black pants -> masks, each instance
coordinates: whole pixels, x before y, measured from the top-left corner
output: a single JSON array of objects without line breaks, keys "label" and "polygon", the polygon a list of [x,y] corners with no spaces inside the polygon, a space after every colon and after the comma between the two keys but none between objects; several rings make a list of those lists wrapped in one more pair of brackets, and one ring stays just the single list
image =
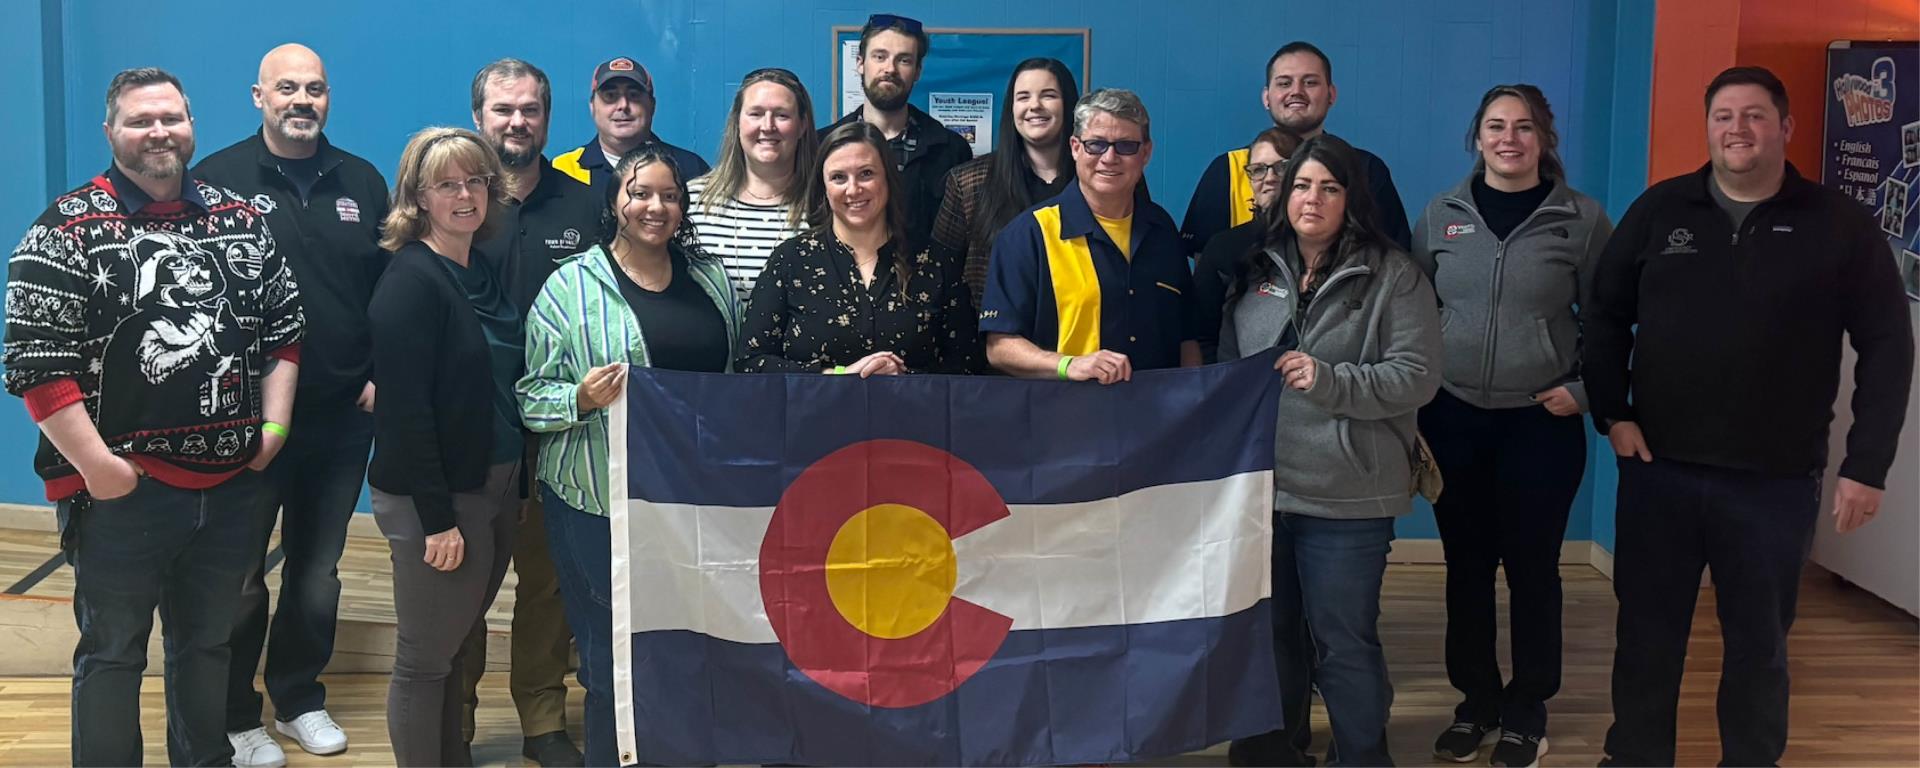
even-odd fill
[{"label": "black pants", "polygon": [[[1587,443],[1582,416],[1555,416],[1542,407],[1481,410],[1443,391],[1420,414],[1421,429],[1431,446],[1446,483],[1435,510],[1447,565],[1445,658],[1450,683],[1464,695],[1454,719],[1544,736],[1547,722],[1546,703],[1560,688],[1562,660],[1562,591],[1558,561],[1571,507],[1585,470]],[[1496,570],[1503,566],[1508,589],[1512,679],[1504,681],[1497,657]]]},{"label": "black pants", "polygon": [[1710,567],[1724,648],[1717,706],[1723,765],[1771,765],[1778,761],[1786,746],[1789,690],[1787,636],[1794,619],[1798,585],[1820,503],[1819,477],[1784,477],[1663,460],[1620,459],[1614,587],[1619,602],[1612,693],[1615,720],[1604,745],[1613,765],[1674,765],[1676,743],[1676,710],[1702,566]]}]

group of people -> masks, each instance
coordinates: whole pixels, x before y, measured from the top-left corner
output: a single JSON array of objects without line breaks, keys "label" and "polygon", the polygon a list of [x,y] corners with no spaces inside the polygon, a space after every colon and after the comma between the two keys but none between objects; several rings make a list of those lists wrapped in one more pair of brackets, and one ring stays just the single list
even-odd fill
[{"label": "group of people", "polygon": [[[600,64],[587,97],[597,134],[574,151],[546,157],[552,86],[539,67],[511,57],[487,64],[472,79],[472,129],[429,127],[410,138],[390,189],[374,166],[326,141],[330,90],[320,57],[291,43],[265,55],[253,94],[262,130],[189,169],[195,129],[181,82],[158,68],[120,72],[106,94],[111,167],[50,205],[11,256],[6,306],[5,385],[25,401],[43,436],[35,464],[57,509],[76,580],[72,758],[79,766],[141,763],[137,696],[154,609],[165,623],[171,763],[283,764],[253,685],[262,650],[275,730],[317,755],[348,748],[317,677],[331,656],[339,589],[335,568],[363,476],[392,555],[397,636],[386,721],[401,765],[469,765],[475,686],[485,664],[485,617],[511,561],[517,573],[510,678],[528,757],[544,765],[614,764],[607,414],[632,368],[869,376],[973,372],[1118,385],[1138,370],[1207,364],[1284,348],[1274,479],[1273,614],[1285,728],[1231,745],[1235,765],[1312,765],[1308,712],[1317,689],[1332,720],[1330,763],[1385,766],[1392,689],[1376,623],[1394,519],[1411,511],[1414,479],[1429,460],[1446,478],[1435,508],[1447,560],[1447,674],[1463,698],[1433,753],[1451,761],[1533,766],[1547,750],[1547,704],[1561,684],[1559,547],[1586,463],[1585,412],[1609,439],[1621,464],[1615,582],[1620,602],[1609,763],[1672,764],[1677,694],[1701,567],[1712,565],[1726,642],[1719,729],[1727,763],[1772,764],[1786,745],[1786,633],[1817,512],[1844,331],[1858,353],[1851,427],[1834,510],[1843,531],[1875,515],[1910,386],[1914,345],[1892,260],[1860,206],[1801,177],[1784,159],[1792,122],[1783,85],[1763,68],[1731,68],[1707,86],[1708,165],[1650,188],[1614,228],[1601,206],[1569,185],[1548,99],[1529,84],[1488,90],[1464,136],[1472,168],[1409,226],[1385,162],[1323,130],[1337,94],[1329,58],[1311,43],[1287,43],[1268,60],[1261,94],[1274,126],[1212,162],[1178,226],[1141,183],[1155,147],[1147,108],[1132,91],[1086,92],[1058,60],[1029,58],[1011,72],[988,156],[907,102],[930,50],[919,21],[872,16],[858,44],[865,105],[821,129],[800,79],[775,67],[742,78],[714,165],[655,136],[653,78],[629,57]],[[586,694],[585,753],[567,737],[564,701],[570,643]],[[1503,567],[1511,596],[1512,676],[1496,662],[1495,571]],[[276,511],[285,563],[271,622],[263,576]]]}]

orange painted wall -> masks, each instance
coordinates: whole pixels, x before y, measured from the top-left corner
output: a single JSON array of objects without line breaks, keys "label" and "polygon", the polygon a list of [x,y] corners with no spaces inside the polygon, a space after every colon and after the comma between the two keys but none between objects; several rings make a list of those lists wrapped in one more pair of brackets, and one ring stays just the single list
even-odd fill
[{"label": "orange painted wall", "polygon": [[1789,147],[1789,159],[1807,176],[1819,174],[1825,87],[1825,49],[1835,39],[1920,39],[1920,4],[1912,0],[1660,0],[1656,10],[1654,69],[1650,133],[1649,180],[1658,180],[1693,171],[1706,162],[1704,88],[1718,72],[1737,63],[1764,66],[1778,74],[1789,90],[1797,131]]}]

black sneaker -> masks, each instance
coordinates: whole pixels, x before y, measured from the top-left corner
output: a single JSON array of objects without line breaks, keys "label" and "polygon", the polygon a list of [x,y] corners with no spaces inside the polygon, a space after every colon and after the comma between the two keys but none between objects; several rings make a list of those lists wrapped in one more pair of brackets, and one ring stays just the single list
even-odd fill
[{"label": "black sneaker", "polygon": [[1436,739],[1433,751],[1434,756],[1449,761],[1463,763],[1474,761],[1479,755],[1481,748],[1492,743],[1498,738],[1497,727],[1478,724],[1466,721],[1456,721]]},{"label": "black sneaker", "polygon": [[575,768],[584,764],[584,757],[565,731],[557,731],[525,739],[523,746],[523,756],[534,761],[545,768]]},{"label": "black sneaker", "polygon": [[1549,745],[1547,739],[1542,736],[1533,736],[1511,731],[1503,731],[1493,750],[1490,762],[1491,766],[1507,768],[1536,768],[1539,764],[1540,759],[1548,753]]}]

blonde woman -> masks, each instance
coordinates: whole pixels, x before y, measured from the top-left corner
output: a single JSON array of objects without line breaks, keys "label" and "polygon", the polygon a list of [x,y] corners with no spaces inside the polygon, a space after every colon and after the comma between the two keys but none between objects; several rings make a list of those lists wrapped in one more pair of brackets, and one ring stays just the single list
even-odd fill
[{"label": "blonde woman", "polygon": [[767,68],[748,73],[737,92],[723,134],[718,163],[711,172],[688,183],[687,215],[695,230],[700,250],[720,260],[739,298],[746,299],[775,246],[807,229],[806,217],[814,204],[806,199],[810,189],[808,173],[815,163],[819,144],[810,96],[794,73],[781,68]]},{"label": "blonde woman", "polygon": [[469,130],[430,127],[414,135],[403,152],[381,245],[395,254],[371,301],[369,312],[379,403],[375,413],[375,444],[369,474],[375,518],[391,548],[397,624],[396,652],[388,699],[388,726],[397,764],[412,766],[472,765],[460,728],[462,643],[493,601],[511,555],[519,497],[518,475],[523,446],[514,386],[524,365],[522,320],[504,291],[500,270],[473,247],[487,236],[504,211],[508,194],[497,155]]}]

